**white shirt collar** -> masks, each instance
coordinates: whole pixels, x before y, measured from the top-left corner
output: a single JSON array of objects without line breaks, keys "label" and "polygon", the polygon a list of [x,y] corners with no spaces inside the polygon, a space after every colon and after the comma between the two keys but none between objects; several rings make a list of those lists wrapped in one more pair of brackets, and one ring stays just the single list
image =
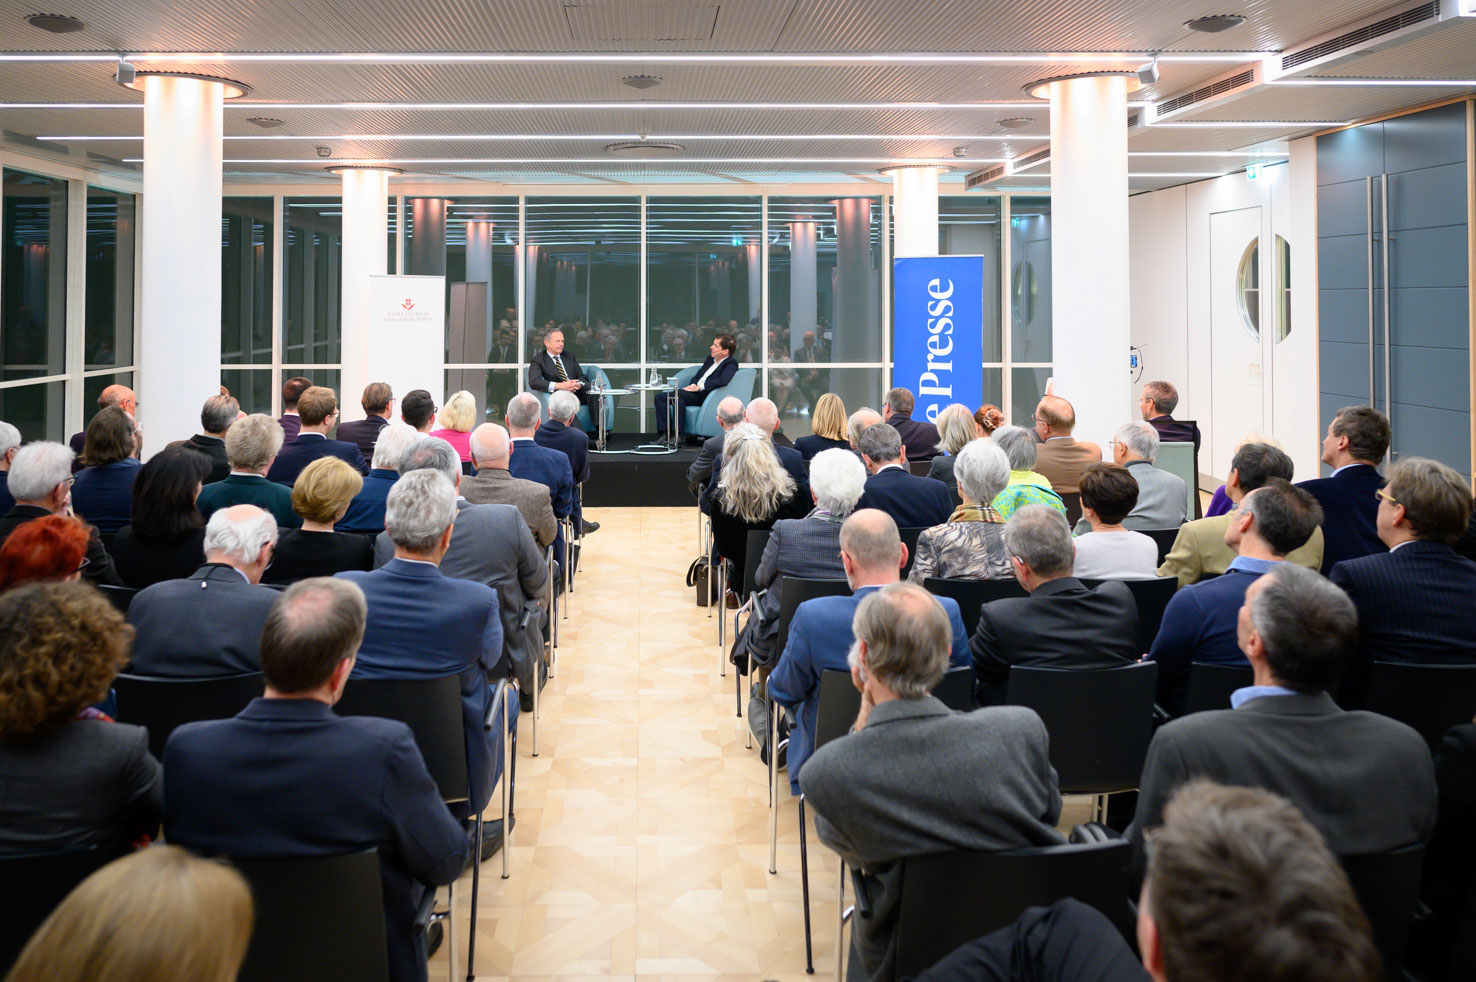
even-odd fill
[{"label": "white shirt collar", "polygon": [[439,566],[436,563],[423,560],[414,560],[396,556],[395,559],[401,562],[428,565],[435,567]]},{"label": "white shirt collar", "polygon": [[534,442],[534,439],[531,437],[512,437],[510,442]]},{"label": "white shirt collar", "polygon": [[1396,552],[1398,549],[1420,540],[1414,539],[1410,539],[1396,545],[1389,550],[1390,553]]},{"label": "white shirt collar", "polygon": [[1335,476],[1342,472],[1355,467],[1366,467],[1371,465],[1361,462],[1355,462],[1333,469],[1331,476]]},{"label": "white shirt collar", "polygon": [[881,466],[876,473],[878,474],[887,469],[903,469],[901,463],[891,463]]}]

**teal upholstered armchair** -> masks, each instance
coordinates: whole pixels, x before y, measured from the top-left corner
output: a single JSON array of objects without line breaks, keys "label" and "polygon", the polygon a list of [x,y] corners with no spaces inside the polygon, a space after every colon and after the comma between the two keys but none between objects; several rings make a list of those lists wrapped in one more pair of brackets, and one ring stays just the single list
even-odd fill
[{"label": "teal upholstered armchair", "polygon": [[[589,380],[591,388],[610,388],[611,384],[605,372],[596,365],[582,366]],[[596,426],[588,408],[582,405],[575,418],[575,425],[589,434],[596,432]],[[604,403],[605,426],[607,431],[614,430],[614,398],[605,398]],[[531,390],[541,404],[541,421],[548,422],[548,411],[549,393],[545,391]]]},{"label": "teal upholstered armchair", "polygon": [[[757,369],[749,367],[740,367],[729,384],[710,391],[701,405],[687,408],[685,418],[680,422],[679,429],[682,434],[706,437],[715,436],[721,431],[716,419],[717,404],[729,396],[734,396],[746,403],[752,398],[757,378]],[[691,366],[681,371],[676,378],[676,384],[679,389],[689,384],[697,377],[700,366]]]}]

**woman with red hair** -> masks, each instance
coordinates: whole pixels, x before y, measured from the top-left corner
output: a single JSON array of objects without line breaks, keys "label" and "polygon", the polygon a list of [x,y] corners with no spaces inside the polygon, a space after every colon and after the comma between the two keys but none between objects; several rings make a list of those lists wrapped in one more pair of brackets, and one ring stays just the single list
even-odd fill
[{"label": "woman with red hair", "polygon": [[70,581],[78,579],[85,564],[90,532],[87,526],[77,518],[51,515],[21,524],[0,546],[0,591],[22,583]]}]

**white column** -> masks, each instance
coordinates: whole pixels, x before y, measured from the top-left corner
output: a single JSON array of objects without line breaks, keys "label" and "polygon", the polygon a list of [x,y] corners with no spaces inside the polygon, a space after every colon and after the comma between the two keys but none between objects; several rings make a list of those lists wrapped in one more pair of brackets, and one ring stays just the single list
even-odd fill
[{"label": "white column", "polygon": [[1130,406],[1129,254],[1126,101],[1128,79],[1123,76],[1096,76],[1059,80],[1049,84],[1051,111],[1051,214],[1052,338],[1055,394],[1072,402],[1078,422],[1074,435],[1107,448],[1116,427],[1127,421],[1125,407]]},{"label": "white column", "polygon": [[188,438],[198,430],[200,408],[205,399],[217,393],[220,380],[222,153],[224,83],[153,75],[141,77],[145,96],[141,271],[141,313],[136,388],[146,453],[155,453],[171,441]]},{"label": "white column", "polygon": [[899,167],[885,172],[893,178],[894,257],[925,257],[938,255],[939,227],[938,179],[939,167]]},{"label": "white column", "polygon": [[370,275],[384,275],[387,270],[387,199],[390,170],[367,168],[349,168],[342,171],[342,218],[341,389],[338,393],[339,410],[349,419],[361,418],[360,397],[365,386],[373,380],[368,377],[368,327],[370,316]]},{"label": "white column", "polygon": [[789,222],[790,236],[790,343],[792,352],[801,349],[804,333],[817,331],[817,268],[816,223],[812,221]]}]

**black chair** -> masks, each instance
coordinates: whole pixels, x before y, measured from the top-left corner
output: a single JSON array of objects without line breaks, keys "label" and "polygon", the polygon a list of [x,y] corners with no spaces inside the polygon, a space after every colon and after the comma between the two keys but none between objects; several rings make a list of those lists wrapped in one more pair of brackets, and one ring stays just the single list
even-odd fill
[{"label": "black chair", "polygon": [[1444,733],[1453,726],[1471,722],[1476,713],[1476,665],[1414,664],[1375,661],[1369,668],[1367,709],[1406,723],[1422,735],[1434,753]]},{"label": "black chair", "polygon": [[[1140,655],[1149,651],[1161,625],[1164,611],[1179,586],[1176,577],[1157,577],[1153,579],[1129,580],[1118,580],[1127,587],[1134,597],[1138,616],[1137,649]],[[1094,579],[1082,579],[1082,584],[1090,588],[1094,588],[1106,581]]]},{"label": "black chair", "polygon": [[908,467],[909,472],[912,476],[927,477],[931,468],[931,458],[920,460],[908,460]]},{"label": "black chair", "polygon": [[93,847],[80,849],[0,857],[0,882],[9,885],[0,892],[0,977],[4,977],[28,941],[41,924],[77,884],[116,856]]},{"label": "black chair", "polygon": [[940,701],[951,710],[967,712],[973,709],[973,674],[971,666],[959,666],[948,669],[941,680],[932,691],[932,695]]},{"label": "black chair", "polygon": [[1069,896],[1098,910],[1112,922],[1131,945],[1136,934],[1129,904],[1131,849],[1125,840],[1095,844],[1030,847],[1000,852],[957,851],[903,859],[897,929],[896,977],[905,978],[921,973],[960,945],[1013,923],[1027,907],[1049,905]]},{"label": "black chair", "polygon": [[[742,574],[742,588],[739,595],[740,602],[752,599],[756,590],[756,578],[757,570],[771,534],[769,529],[753,529],[746,532],[745,565]],[[735,669],[735,715],[742,718],[742,684],[745,677]],[[751,730],[745,726],[745,747],[751,747]],[[734,636],[735,642],[739,635],[738,615],[734,614]],[[754,610],[751,606],[749,614],[750,621],[754,615]],[[750,664],[748,673],[751,678],[753,669]]]},{"label": "black chair", "polygon": [[133,599],[140,591],[129,587],[100,584],[97,588],[108,601],[121,613],[126,615]]},{"label": "black chair", "polygon": [[233,860],[252,888],[256,917],[251,941],[239,978],[243,982],[320,982],[325,979],[352,979],[356,982],[388,982],[389,974],[379,858],[376,849],[322,858]]},{"label": "black chair", "polygon": [[260,672],[214,678],[165,678],[119,674],[112,685],[117,697],[117,720],[148,728],[151,755],[162,761],[165,746],[170,735],[178,726],[193,722],[234,717],[253,699],[263,695],[264,679]]},{"label": "black chair", "polygon": [[1338,857],[1369,922],[1384,964],[1385,978],[1393,982],[1403,979],[1405,955],[1410,928],[1419,893],[1425,851],[1423,845],[1416,844],[1376,854]]},{"label": "black chair", "polygon": [[899,528],[899,535],[907,553],[905,562],[900,571],[900,576],[904,581],[909,574],[915,559],[920,535],[924,528]]},{"label": "black chair", "polygon": [[924,580],[924,589],[937,596],[952,598],[957,602],[966,632],[971,638],[978,625],[981,605],[998,599],[1028,597],[1029,593],[1015,580],[983,580],[930,577]]},{"label": "black chair", "polygon": [[1188,676],[1186,697],[1182,715],[1210,710],[1229,709],[1231,694],[1236,690],[1253,684],[1253,670],[1247,665],[1226,665],[1196,662],[1191,664]]},{"label": "black chair", "polygon": [[1079,492],[1060,492],[1059,496],[1066,509],[1066,516],[1069,526],[1074,528],[1077,522],[1081,519],[1083,514],[1082,509],[1081,496]]},{"label": "black chair", "polygon": [[848,596],[852,592],[846,579],[812,578],[782,577],[781,586],[780,611],[777,632],[775,653],[781,656],[787,644],[790,623],[799,605],[808,600],[826,596]]},{"label": "black chair", "polygon": [[1051,764],[1056,768],[1061,793],[1094,795],[1094,817],[1105,821],[1107,797],[1112,792],[1137,789],[1151,736],[1158,665],[1150,661],[1103,669],[1058,669],[1011,666],[1006,687],[1006,704],[1029,706],[1043,719],[1049,735]]},{"label": "black chair", "polygon": [[1179,533],[1179,527],[1170,529],[1146,529],[1140,531],[1154,540],[1157,547],[1157,563],[1161,566],[1166,559]]}]

